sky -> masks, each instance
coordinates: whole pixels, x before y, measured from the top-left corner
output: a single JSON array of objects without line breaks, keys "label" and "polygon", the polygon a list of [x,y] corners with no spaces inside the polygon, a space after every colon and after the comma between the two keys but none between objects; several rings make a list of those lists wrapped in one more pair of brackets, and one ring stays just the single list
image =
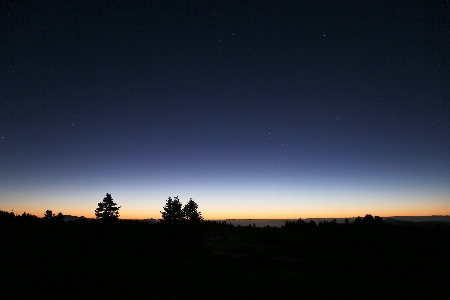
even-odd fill
[{"label": "sky", "polygon": [[245,218],[292,219],[300,218],[409,215],[450,215],[450,2],[443,1],[92,1],[81,4],[76,1],[4,1],[0,6],[0,210],[31,213],[42,217],[47,209],[65,214],[93,217],[98,204],[108,192],[120,207],[121,218],[161,218],[160,212],[168,197],[178,196],[183,204],[192,197],[205,219]]}]

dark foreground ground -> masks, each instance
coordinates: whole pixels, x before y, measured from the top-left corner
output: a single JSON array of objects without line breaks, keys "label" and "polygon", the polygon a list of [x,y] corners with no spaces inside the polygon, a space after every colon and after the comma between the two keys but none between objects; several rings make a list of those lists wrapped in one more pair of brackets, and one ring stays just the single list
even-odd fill
[{"label": "dark foreground ground", "polygon": [[235,227],[222,223],[206,222],[195,228],[167,228],[135,221],[101,222],[97,221],[45,222],[41,219],[18,219],[0,222],[1,238],[0,267],[1,279],[0,288],[1,298],[41,298],[144,297],[150,299],[243,299],[288,299],[336,297],[357,298],[411,298],[448,299],[450,290],[450,229],[446,224],[392,225],[370,220],[347,224],[324,223],[314,224],[302,222],[290,223],[282,228]]}]

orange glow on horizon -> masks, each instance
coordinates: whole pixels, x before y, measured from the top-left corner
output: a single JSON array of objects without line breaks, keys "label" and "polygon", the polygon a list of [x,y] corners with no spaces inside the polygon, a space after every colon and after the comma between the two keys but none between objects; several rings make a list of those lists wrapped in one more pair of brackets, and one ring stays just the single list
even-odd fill
[{"label": "orange glow on horizon", "polygon": [[[450,212],[423,211],[411,213],[411,212],[394,211],[382,213],[368,211],[366,212],[362,212],[358,214],[351,213],[347,214],[322,214],[318,213],[314,214],[290,215],[271,215],[267,214],[261,215],[232,215],[212,214],[205,216],[203,216],[205,220],[222,220],[231,219],[242,220],[275,220],[288,219],[292,220],[303,219],[318,219],[325,218],[323,219],[336,218],[350,218],[363,217],[367,214],[370,214],[374,216],[386,217],[397,216],[408,216],[412,217],[427,216],[450,216]],[[132,219],[136,220],[149,219],[154,219],[156,220],[161,219],[161,215],[124,214],[121,214],[119,219]],[[61,212],[65,215],[69,215],[78,217],[82,216],[89,219],[95,219],[95,213],[87,214],[81,211],[79,213],[73,212]],[[29,211],[25,210],[20,212],[14,211],[15,215],[21,215],[25,212],[40,218],[44,217],[45,210],[42,212]],[[55,214],[59,214],[59,211],[51,211]]]},{"label": "orange glow on horizon", "polygon": [[[272,209],[269,206],[266,211],[260,207],[258,210],[244,209],[236,209],[230,208],[226,209],[217,208],[210,206],[203,209],[201,204],[199,204],[199,210],[205,220],[246,219],[279,219],[334,218],[350,218],[359,216],[363,217],[367,214],[383,217],[396,216],[421,216],[444,215],[450,215],[450,204],[443,203],[439,205],[428,207],[425,202],[420,205],[412,206],[405,208],[398,205],[390,207],[379,207],[367,205],[362,205],[357,207],[336,209],[330,208],[323,208],[319,206],[297,207],[287,210],[282,208]],[[16,215],[21,215],[25,212],[41,218],[44,216],[46,210],[49,209],[55,214],[62,212],[63,215],[81,216],[88,218],[95,218],[95,207],[88,209],[80,209],[75,206],[65,207],[39,207],[36,204],[31,206],[9,204],[8,207],[0,207],[0,210],[11,212],[11,207]],[[149,207],[145,209],[136,210],[136,208],[131,208],[122,207],[119,212],[120,214],[120,219],[160,219],[161,215],[159,211],[162,210],[162,204],[155,207]]]}]

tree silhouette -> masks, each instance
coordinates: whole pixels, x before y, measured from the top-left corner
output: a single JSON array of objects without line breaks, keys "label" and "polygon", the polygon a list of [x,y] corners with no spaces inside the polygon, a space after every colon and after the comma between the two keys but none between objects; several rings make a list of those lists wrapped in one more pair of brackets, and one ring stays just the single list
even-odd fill
[{"label": "tree silhouette", "polygon": [[15,216],[16,215],[12,212],[8,212],[0,210],[0,221],[5,220],[9,221],[14,220]]},{"label": "tree silhouette", "polygon": [[64,217],[62,213],[60,212],[54,217],[58,220],[60,220],[64,221]]},{"label": "tree silhouette", "polygon": [[43,218],[46,220],[57,221],[64,221],[64,217],[62,213],[60,212],[59,211],[58,215],[53,214],[52,210],[46,210],[46,211]]},{"label": "tree silhouette", "polygon": [[159,236],[162,242],[176,248],[180,247],[182,248],[197,247],[201,245],[203,236],[202,233],[202,222],[203,218],[198,210],[198,205],[191,199],[184,206],[184,208],[177,195],[173,200],[170,196],[166,201],[166,203],[161,212],[162,216],[160,227]]},{"label": "tree silhouette", "polygon": [[186,220],[188,221],[195,222],[199,222],[203,221],[203,216],[202,218],[201,212],[198,211],[198,206],[190,197],[190,199],[185,205],[183,208],[183,212]]},{"label": "tree silhouette", "polygon": [[173,201],[170,196],[169,196],[164,207],[163,208],[164,211],[159,211],[162,215],[162,222],[165,223],[171,223],[171,224],[180,222],[185,216],[184,211],[183,211],[181,202],[179,200],[178,196],[174,197]]},{"label": "tree silhouette", "polygon": [[122,207],[117,207],[116,208],[117,204],[113,202],[111,195],[107,193],[102,202],[98,203],[98,207],[95,211],[96,218],[101,219],[118,219],[120,215],[119,214],[119,209]]},{"label": "tree silhouette", "polygon": [[44,215],[44,219],[52,219],[56,216],[52,213],[52,210],[46,210],[45,214]]},{"label": "tree silhouette", "polygon": [[366,223],[370,223],[373,222],[374,218],[371,214],[366,214],[364,218],[363,217],[363,221]]}]

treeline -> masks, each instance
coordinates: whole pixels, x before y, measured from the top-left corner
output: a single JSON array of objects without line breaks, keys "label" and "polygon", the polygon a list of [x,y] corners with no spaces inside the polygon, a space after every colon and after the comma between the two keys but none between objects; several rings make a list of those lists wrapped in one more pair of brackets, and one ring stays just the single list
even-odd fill
[{"label": "treeline", "polygon": [[[125,226],[124,224],[143,224],[156,230],[167,231],[168,235],[175,235],[169,232],[183,231],[187,228],[204,232],[223,232],[224,235],[242,232],[252,232],[256,234],[252,236],[260,241],[272,240],[275,244],[293,240],[316,244],[336,243],[364,245],[376,247],[389,241],[403,240],[406,236],[416,240],[439,240],[438,235],[447,233],[450,229],[450,224],[438,222],[404,223],[397,223],[391,224],[384,221],[381,217],[368,214],[364,217],[358,217],[351,223],[347,218],[344,223],[339,223],[335,220],[316,222],[312,220],[308,222],[301,219],[294,221],[287,221],[280,227],[258,227],[254,224],[246,226],[230,224],[225,221],[220,222],[214,221],[205,221],[198,209],[198,205],[191,199],[183,206],[177,196],[173,199],[169,197],[161,213],[162,217],[159,222],[154,224],[136,220],[122,220],[115,218],[81,219],[64,223],[63,213],[53,214],[51,210],[47,210],[42,218],[25,212],[21,215],[0,210],[0,225],[5,226],[20,225],[38,228],[42,225],[47,228],[51,227],[90,226],[89,224],[107,223],[106,228],[113,226],[111,222],[103,222],[114,220]],[[175,240],[168,236],[161,239],[165,240]],[[263,238],[259,233],[268,236]]]},{"label": "treeline", "polygon": [[82,219],[65,223],[63,213],[53,214],[52,210],[47,210],[42,218],[26,213],[18,216],[11,212],[0,211],[1,238],[6,242],[15,243],[23,243],[40,238],[42,243],[53,244],[54,242],[67,245],[94,244],[126,247],[130,245],[139,247],[149,245],[163,249],[213,249],[215,244],[219,244],[223,247],[237,249],[246,248],[242,245],[258,245],[312,250],[331,249],[336,253],[357,254],[389,253],[391,255],[399,255],[402,251],[406,253],[420,253],[429,255],[433,252],[440,253],[450,247],[450,225],[442,223],[429,223],[419,226],[387,224],[381,217],[368,214],[363,217],[358,217],[350,223],[347,218],[343,224],[334,221],[313,222],[300,219],[296,221],[286,221],[282,227],[263,227],[234,225],[226,222],[205,221],[192,197],[184,206],[178,197],[168,198],[162,210],[160,222],[153,224],[141,221],[119,220],[119,208],[108,192],[95,211],[96,220]]},{"label": "treeline", "polygon": [[191,199],[183,206],[178,197],[168,198],[161,212],[161,221],[155,224],[150,224],[144,221],[120,220],[119,207],[114,201],[111,194],[107,193],[102,202],[98,203],[95,213],[96,218],[91,220],[83,218],[65,223],[63,213],[54,214],[51,210],[46,210],[42,218],[25,212],[21,215],[16,215],[12,212],[0,211],[0,239],[14,251],[19,250],[20,247],[27,248],[29,243],[33,243],[33,247],[46,247],[59,248],[63,247],[78,248],[82,245],[107,249],[134,247],[140,248],[148,246],[157,247],[167,250],[171,248],[178,249],[185,249],[200,248],[204,239],[203,218],[197,204]]},{"label": "treeline", "polygon": [[41,218],[27,213],[18,215],[0,210],[0,259],[2,263],[0,275],[5,288],[11,291],[3,298],[17,298],[18,293],[29,293],[25,299],[37,294],[54,295],[56,288],[62,296],[68,291],[84,298],[94,295],[113,298],[129,296],[132,290],[143,296],[151,295],[158,299],[212,298],[264,298],[270,295],[274,298],[297,298],[300,284],[302,293],[313,295],[351,295],[351,299],[370,289],[376,298],[389,297],[394,290],[400,298],[422,298],[431,295],[437,299],[444,299],[447,294],[450,263],[450,229],[448,225],[436,223],[419,226],[390,224],[371,214],[341,223],[330,221],[317,222],[301,220],[287,222],[281,227],[236,226],[226,222],[204,221],[197,205],[191,198],[184,206],[177,197],[167,199],[161,213],[161,222],[155,223],[133,220],[120,220],[117,211],[109,209],[112,199],[107,193],[105,204],[98,212],[107,213],[95,219],[82,219],[66,222],[48,209]]}]

